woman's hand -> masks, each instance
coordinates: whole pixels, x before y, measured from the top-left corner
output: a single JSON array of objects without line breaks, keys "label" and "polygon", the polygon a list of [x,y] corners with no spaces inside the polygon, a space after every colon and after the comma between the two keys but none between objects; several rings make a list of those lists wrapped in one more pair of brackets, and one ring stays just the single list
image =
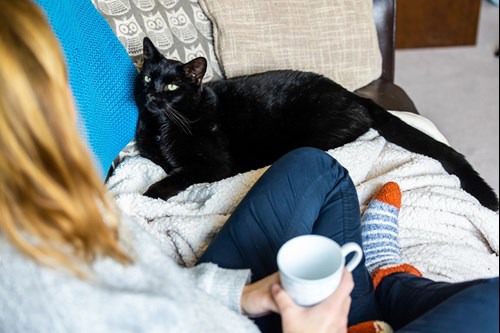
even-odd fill
[{"label": "woman's hand", "polygon": [[244,287],[241,299],[241,307],[244,314],[252,318],[257,318],[273,312],[278,312],[278,308],[273,298],[271,290],[273,285],[279,283],[279,273],[277,272],[254,283],[247,285]]},{"label": "woman's hand", "polygon": [[301,307],[295,304],[288,294],[277,284],[272,286],[272,293],[282,319],[283,333],[308,333],[312,332],[319,333],[343,333],[347,332],[348,316],[351,300],[350,294],[354,286],[352,275],[347,269],[344,269],[343,277],[336,291],[329,297],[319,304],[308,308]]}]

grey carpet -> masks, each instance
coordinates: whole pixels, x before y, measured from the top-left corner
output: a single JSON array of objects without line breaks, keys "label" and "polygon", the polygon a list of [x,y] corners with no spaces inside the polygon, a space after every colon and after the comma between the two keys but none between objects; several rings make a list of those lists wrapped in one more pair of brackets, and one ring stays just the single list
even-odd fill
[{"label": "grey carpet", "polygon": [[499,190],[499,59],[493,55],[499,44],[499,9],[485,0],[482,4],[478,40],[476,46],[396,50],[396,83],[405,89],[415,103],[420,113],[434,122],[456,150],[462,153],[498,194]]}]

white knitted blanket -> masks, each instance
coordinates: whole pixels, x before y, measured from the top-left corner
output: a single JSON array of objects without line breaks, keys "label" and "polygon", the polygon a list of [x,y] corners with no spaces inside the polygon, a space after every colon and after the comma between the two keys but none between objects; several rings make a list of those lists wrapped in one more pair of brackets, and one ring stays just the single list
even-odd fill
[{"label": "white knitted blanket", "polygon": [[[402,189],[402,206],[400,214],[400,241],[404,261],[414,265],[427,277],[441,281],[459,281],[499,275],[499,215],[481,206],[476,199],[461,189],[458,178],[446,173],[439,162],[430,158],[410,152],[388,142],[375,131],[371,130],[355,141],[329,152],[349,171],[357,190],[362,211],[375,192],[387,181],[396,181]],[[215,183],[196,184],[167,201],[152,199],[141,195],[149,186],[165,176],[163,170],[148,160],[137,156],[129,156],[119,165],[107,184],[123,211],[138,218],[142,223],[165,247],[168,252],[182,265],[192,266],[242,198],[266,168],[241,174]]]}]

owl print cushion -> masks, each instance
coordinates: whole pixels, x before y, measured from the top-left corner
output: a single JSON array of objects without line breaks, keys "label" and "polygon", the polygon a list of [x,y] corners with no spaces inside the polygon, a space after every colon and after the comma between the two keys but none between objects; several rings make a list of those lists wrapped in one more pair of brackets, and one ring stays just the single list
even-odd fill
[{"label": "owl print cushion", "polygon": [[198,57],[202,56],[208,59],[209,63],[204,81],[211,81],[223,78],[222,72],[216,58],[213,46],[212,28],[211,23],[200,8],[197,0],[91,0],[97,9],[106,19],[137,67],[142,57],[142,42],[145,36],[149,37],[160,51],[168,58],[186,62]]}]

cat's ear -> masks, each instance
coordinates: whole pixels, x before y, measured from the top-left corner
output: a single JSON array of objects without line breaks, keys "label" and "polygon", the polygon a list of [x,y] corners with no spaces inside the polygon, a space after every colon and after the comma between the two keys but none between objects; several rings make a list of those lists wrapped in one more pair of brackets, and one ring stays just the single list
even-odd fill
[{"label": "cat's ear", "polygon": [[184,72],[186,76],[187,77],[193,80],[194,84],[201,85],[202,81],[207,69],[207,61],[204,57],[199,57],[189,62],[184,65]]},{"label": "cat's ear", "polygon": [[144,61],[149,61],[155,59],[156,59],[162,56],[153,43],[148,37],[145,37],[143,41],[143,55]]}]

